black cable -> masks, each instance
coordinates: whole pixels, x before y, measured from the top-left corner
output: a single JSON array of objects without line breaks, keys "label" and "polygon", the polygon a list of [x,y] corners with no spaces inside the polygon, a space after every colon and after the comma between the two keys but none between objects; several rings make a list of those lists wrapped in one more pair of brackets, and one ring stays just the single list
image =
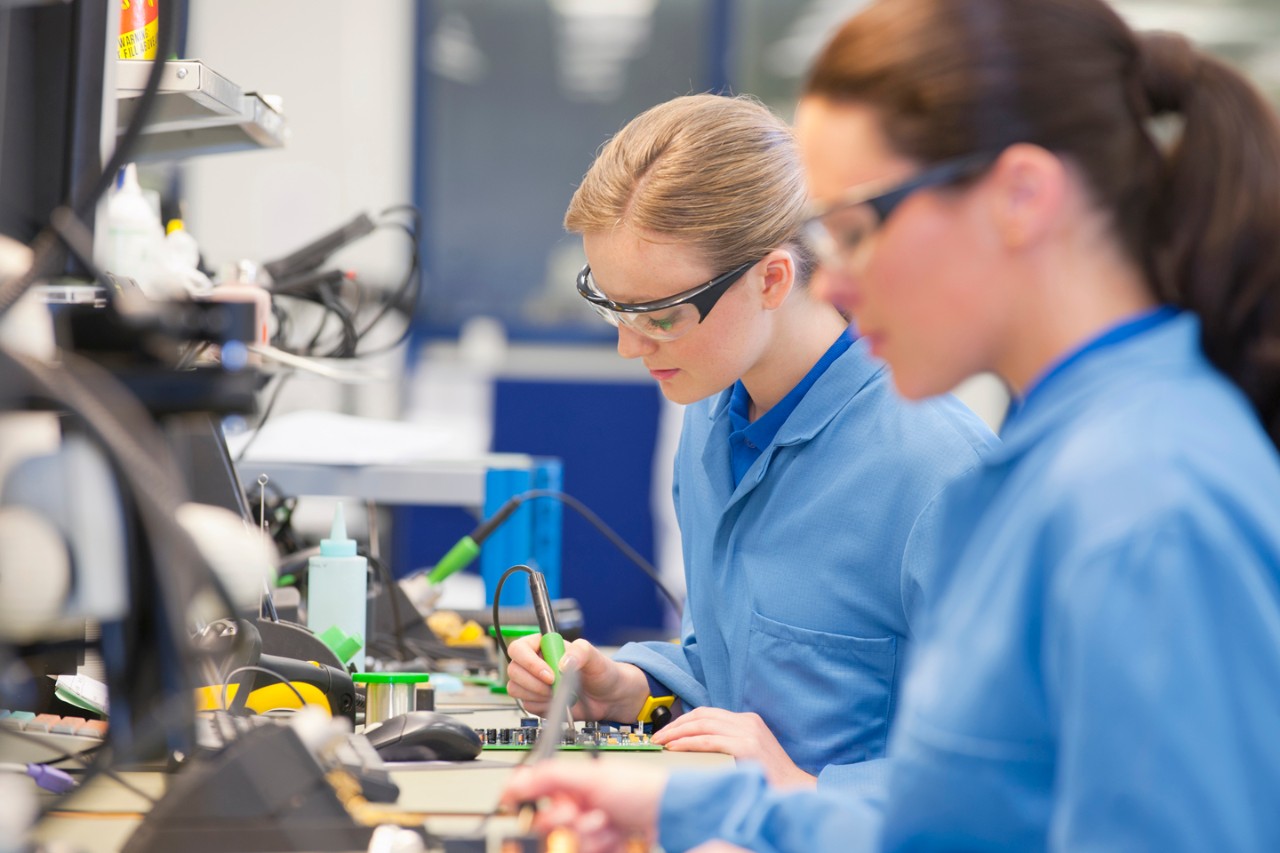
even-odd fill
[{"label": "black cable", "polygon": [[358,317],[365,306],[365,287],[359,280],[357,275],[353,272],[344,274],[343,278],[337,283],[340,285],[348,285],[353,296],[354,304],[351,310],[351,314],[353,318]]},{"label": "black cable", "polygon": [[[356,358],[380,354],[396,348],[408,338],[422,290],[420,243],[421,213],[413,205],[391,205],[378,214],[384,219],[351,239],[359,239],[376,230],[391,229],[404,233],[410,241],[410,266],[402,281],[385,297],[371,319],[361,325],[357,321],[364,308],[368,288],[360,280],[337,269],[317,270],[316,264],[297,274],[277,280],[271,287],[272,294],[311,302],[324,308],[320,323],[306,345],[300,349],[290,349],[284,323],[279,324],[275,341],[278,348],[308,357],[322,351],[323,357]],[[398,308],[406,314],[405,326],[395,340],[371,350],[359,351],[359,344],[391,311]],[[341,325],[339,338],[331,345],[319,345],[332,315]],[[341,291],[334,288],[348,282],[352,288],[351,307],[344,303]],[[412,225],[387,218],[405,212],[412,216]]]},{"label": "black cable", "polygon": [[[133,790],[138,796],[156,803],[155,799],[145,792],[138,789],[109,767],[102,758],[104,754],[115,758],[109,742],[89,747],[78,754],[67,754],[65,759],[79,762],[84,768],[84,775],[79,781],[80,787],[86,787],[100,775],[110,778],[126,788]],[[186,707],[178,701],[187,697],[171,696],[163,701],[155,716],[163,725],[145,731],[139,740],[137,752],[141,754],[163,744],[166,738],[166,722],[171,719],[176,711],[186,719]],[[78,788],[41,803],[40,810],[36,823],[57,810],[78,792]],[[94,755],[92,763],[83,759],[88,755]],[[0,733],[6,730],[0,726]]]},{"label": "black cable", "polygon": [[260,602],[259,618],[267,618],[271,621],[277,623],[281,622],[277,607],[269,591],[265,591]]},{"label": "black cable", "polygon": [[[227,692],[231,679],[241,673],[250,671],[263,673],[276,679],[290,689],[298,699],[301,706],[304,707],[308,704],[300,692],[291,682],[288,678],[268,668],[256,665],[245,665],[231,670],[223,679],[221,690],[221,701],[222,709],[227,709]],[[246,697],[248,693],[252,692],[252,689],[245,691]]]},{"label": "black cable", "polygon": [[332,312],[329,309],[316,295],[298,296],[313,303],[321,306],[324,310],[321,316],[319,324],[304,348],[298,354],[306,356],[311,356],[315,351],[318,343],[327,326]]},{"label": "black cable", "polygon": [[262,430],[271,414],[282,390],[288,379],[292,377],[294,371],[289,371],[279,375],[276,386],[273,391],[253,433],[239,451],[235,459],[237,465],[242,461],[249,448],[261,434]]},{"label": "black cable", "polygon": [[271,294],[307,301],[319,306],[325,310],[320,323],[305,348],[296,354],[309,356],[314,355],[331,315],[337,318],[341,327],[339,340],[331,346],[326,346],[323,357],[347,358],[352,356],[358,336],[353,311],[343,304],[339,287],[348,279],[340,270],[329,270],[321,273],[309,273],[292,280],[284,280],[271,287]]},{"label": "black cable", "polygon": [[418,246],[419,235],[416,230],[401,223],[382,223],[379,227],[388,227],[403,231],[408,237],[411,243],[411,256],[410,269],[400,286],[386,299],[378,312],[358,334],[362,338],[375,326],[402,300],[412,286],[416,285],[412,302],[406,312],[407,316],[406,327],[394,343],[364,354],[369,355],[391,349],[403,342],[412,326],[412,319],[416,309],[421,290],[420,271],[420,254]]},{"label": "black cable", "polygon": [[[278,311],[276,332],[274,340],[275,346],[294,355],[307,356],[315,355],[316,346],[329,323],[329,306],[324,304],[317,293],[305,292],[271,291],[273,311]],[[288,339],[292,337],[293,317],[279,302],[275,302],[274,297],[283,297],[318,305],[322,310],[320,316],[320,324],[305,345],[301,347],[292,346]],[[282,317],[288,320],[280,321]]]},{"label": "black cable", "polygon": [[341,269],[330,269],[306,272],[291,277],[274,281],[268,288],[273,295],[293,296],[318,302],[318,288],[324,284],[339,284],[348,277]]},{"label": "black cable", "polygon": [[[85,755],[94,755],[104,749],[106,743],[90,747],[78,753],[65,752],[35,763],[52,766],[67,761],[76,761],[84,768],[91,768],[91,763],[85,759]],[[106,776],[155,806],[159,800],[131,783],[117,772],[105,766],[98,766],[93,773]],[[47,749],[49,745],[31,733],[0,726],[0,733],[35,744]],[[85,779],[77,782],[77,787],[81,787],[93,777],[88,775]]]},{"label": "black cable", "polygon": [[[70,760],[78,760],[82,765],[86,764],[80,756],[95,753],[105,748],[105,743],[77,752],[65,752],[59,753],[52,757],[43,759],[35,763],[54,765]],[[0,726],[0,734],[5,734],[37,744],[48,750],[49,745],[33,734],[4,726]]]},{"label": "black cable", "polygon": [[276,331],[272,338],[271,343],[278,348],[285,350],[291,326],[291,320],[289,314],[280,303],[272,298],[271,303],[272,313],[276,321]]},{"label": "black cable", "polygon": [[200,341],[189,345],[186,351],[175,366],[174,370],[181,371],[190,368],[197,358],[212,345],[210,341]]},{"label": "black cable", "polygon": [[499,613],[499,602],[504,583],[511,574],[518,571],[522,571],[532,576],[534,571],[526,565],[518,564],[507,569],[500,578],[496,585],[493,598],[492,613],[492,619],[495,637],[503,654],[504,658],[510,659],[506,642],[502,634]]},{"label": "black cable", "polygon": [[421,232],[421,227],[422,215],[421,211],[417,206],[412,204],[403,203],[389,206],[385,208],[380,212],[379,216],[386,216],[395,213],[407,212],[411,214],[413,218],[415,231]]},{"label": "black cable", "polygon": [[679,614],[684,607],[677,597],[661,578],[655,567],[641,555],[597,515],[578,499],[561,491],[549,489],[533,489],[515,496],[509,500],[522,502],[535,499],[548,498],[557,500],[570,507],[591,524],[622,553],[644,572],[654,583]]},{"label": "black cable", "polygon": [[380,559],[367,553],[366,558],[378,573],[385,588],[392,615],[393,626],[398,648],[407,658],[411,653],[405,644],[405,637],[404,628],[395,593],[396,582],[388,566]]},{"label": "black cable", "polygon": [[339,294],[331,284],[325,283],[318,288],[322,302],[338,319],[340,324],[340,342],[334,345],[324,356],[333,358],[349,358],[354,356],[355,348],[359,338],[353,315],[342,302]]}]

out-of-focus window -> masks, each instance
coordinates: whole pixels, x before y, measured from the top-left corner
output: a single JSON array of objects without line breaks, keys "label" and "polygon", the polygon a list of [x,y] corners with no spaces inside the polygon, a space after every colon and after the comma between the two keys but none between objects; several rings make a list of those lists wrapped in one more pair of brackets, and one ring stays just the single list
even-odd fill
[{"label": "out-of-focus window", "polygon": [[475,314],[497,317],[516,338],[607,339],[614,333],[575,295],[574,276],[583,262],[580,239],[563,231],[562,219],[570,197],[601,144],[637,113],[672,96],[708,90],[717,85],[708,51],[717,3],[701,0],[424,0],[419,17],[417,194],[426,216],[425,265],[428,283],[419,312],[420,329],[428,334],[449,334]]},{"label": "out-of-focus window", "polygon": [[[858,0],[421,0],[418,25],[416,196],[426,215],[424,250],[426,288],[417,319],[420,333],[452,336],[464,321],[479,314],[497,318],[515,339],[610,341],[614,333],[576,297],[572,279],[583,261],[579,237],[564,233],[560,222],[572,193],[600,145],[635,114],[675,95],[721,89],[754,94],[789,120],[808,64],[838,24],[867,4]],[[1117,9],[1137,28],[1177,29],[1245,71],[1280,103],[1280,8],[1275,0],[1116,0]]]}]

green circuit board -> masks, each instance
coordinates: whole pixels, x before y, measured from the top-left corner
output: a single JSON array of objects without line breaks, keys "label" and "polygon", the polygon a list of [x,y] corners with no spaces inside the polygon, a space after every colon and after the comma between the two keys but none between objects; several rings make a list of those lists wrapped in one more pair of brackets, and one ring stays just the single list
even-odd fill
[{"label": "green circuit board", "polygon": [[[578,724],[573,735],[560,735],[564,741],[557,746],[560,751],[663,751],[663,746],[651,742],[648,734],[642,731],[633,731],[631,727],[601,726],[590,724]],[[544,730],[539,725],[531,725],[532,720],[525,720],[521,727],[476,729],[484,750],[507,751],[530,750],[543,735]]]}]

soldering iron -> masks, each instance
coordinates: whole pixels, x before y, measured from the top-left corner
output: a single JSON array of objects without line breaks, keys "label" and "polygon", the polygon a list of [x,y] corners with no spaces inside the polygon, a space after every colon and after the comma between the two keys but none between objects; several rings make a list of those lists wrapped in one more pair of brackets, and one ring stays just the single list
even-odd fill
[{"label": "soldering iron", "polygon": [[500,578],[495,588],[493,600],[493,622],[496,638],[505,657],[509,658],[499,619],[499,604],[502,590],[506,580],[515,572],[522,571],[529,575],[530,595],[541,635],[540,646],[541,655],[554,674],[553,690],[561,681],[560,663],[565,653],[565,642],[556,625],[544,574],[522,564],[510,567]]},{"label": "soldering iron", "polygon": [[529,578],[530,594],[536,618],[541,635],[540,646],[541,656],[551,669],[554,676],[553,688],[560,684],[560,663],[565,653],[565,643],[556,626],[544,575],[540,572],[531,571]]},{"label": "soldering iron", "polygon": [[492,516],[482,522],[469,534],[458,541],[437,563],[427,575],[427,580],[434,585],[467,566],[479,555],[481,545],[527,501],[534,499],[554,499],[570,507],[591,524],[649,577],[678,613],[683,609],[681,601],[662,580],[654,566],[641,555],[579,500],[565,493],[548,489],[534,489],[514,496],[506,501]]},{"label": "soldering iron", "polygon": [[433,584],[438,584],[448,577],[470,564],[479,555],[481,544],[518,509],[523,502],[523,496],[519,495],[505,502],[492,516],[481,523],[469,534],[461,538],[437,563],[427,576],[428,581]]}]

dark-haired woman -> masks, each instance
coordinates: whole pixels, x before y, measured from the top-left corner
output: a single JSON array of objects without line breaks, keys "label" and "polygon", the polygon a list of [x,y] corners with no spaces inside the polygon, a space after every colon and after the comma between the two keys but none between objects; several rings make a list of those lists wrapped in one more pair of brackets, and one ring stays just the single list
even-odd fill
[{"label": "dark-haired woman", "polygon": [[891,365],[898,390],[909,398],[930,397],[977,370],[994,370],[1011,385],[1017,400],[999,451],[948,498],[954,574],[912,663],[891,744],[888,794],[882,803],[770,792],[756,774],[625,780],[646,794],[615,803],[606,769],[573,778],[551,769],[512,782],[515,797],[557,792],[560,816],[575,814],[592,839],[657,824],[668,852],[718,837],[758,850],[1280,850],[1280,471],[1275,444],[1280,438],[1280,122],[1254,89],[1234,72],[1175,35],[1136,35],[1101,0],[881,0],[847,23],[819,57],[798,113],[797,128],[817,208],[811,227],[829,295],[853,314],[862,337]]}]

